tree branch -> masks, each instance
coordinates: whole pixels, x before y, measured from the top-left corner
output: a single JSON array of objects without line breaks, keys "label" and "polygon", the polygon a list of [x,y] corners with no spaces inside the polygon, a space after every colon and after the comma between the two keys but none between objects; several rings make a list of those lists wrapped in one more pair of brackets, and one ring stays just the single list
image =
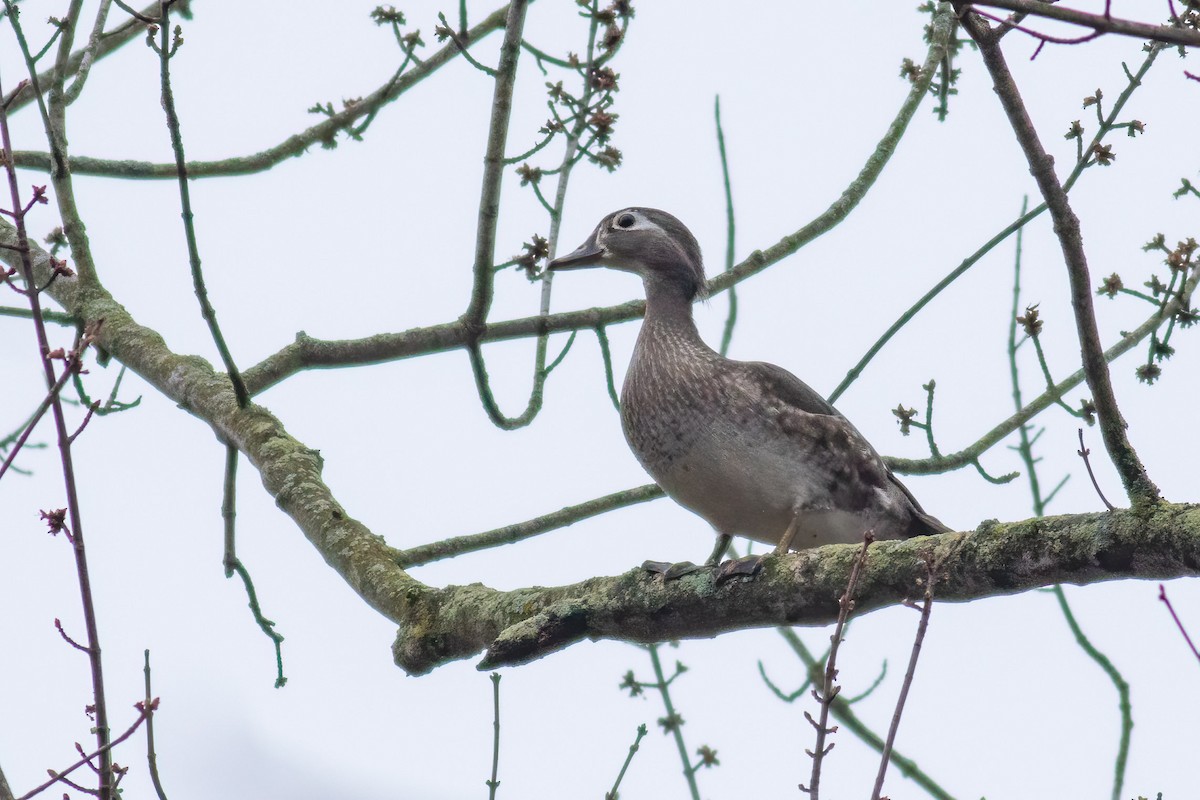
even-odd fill
[{"label": "tree branch", "polygon": [[[914,82],[899,111],[858,175],[824,213],[766,249],[754,251],[747,259],[709,281],[711,294],[723,291],[783,260],[837,225],[857,206],[889,161],[922,99],[928,94],[929,86],[944,56],[951,31],[951,16],[945,3],[932,23],[930,48],[918,79]],[[258,393],[306,368],[331,368],[378,363],[466,347],[470,337],[470,327],[460,320],[432,326],[353,340],[322,340],[299,333],[295,341],[242,374],[252,395]],[[643,299],[617,305],[492,323],[478,336],[479,343],[520,338],[560,331],[590,329],[640,318],[645,313]]]},{"label": "tree branch", "polygon": [[977,15],[963,15],[963,26],[979,46],[984,63],[992,77],[995,89],[1052,217],[1054,229],[1062,249],[1068,272],[1085,376],[1093,397],[1105,446],[1119,473],[1131,502],[1136,506],[1160,501],[1159,491],[1148,475],[1126,434],[1127,427],[1116,401],[1107,364],[1099,336],[1093,303],[1091,282],[1079,222],[1054,171],[1054,161],[1042,145],[991,28]]},{"label": "tree branch", "polygon": [[[57,280],[47,291],[77,318],[106,320],[96,341],[167,397],[209,424],[222,440],[236,445],[259,471],[266,489],[326,560],[367,603],[400,626],[393,650],[397,664],[411,674],[423,674],[448,661],[470,657],[489,646],[488,665],[523,663],[588,637],[646,642],[714,635],[723,631],[778,624],[825,624],[833,618],[854,547],[830,547],[794,554],[771,563],[756,579],[714,587],[709,576],[697,573],[666,585],[638,569],[616,577],[600,577],[569,586],[498,591],[478,584],[434,589],[412,578],[394,563],[394,551],[378,536],[346,513],[323,482],[319,455],[289,435],[278,420],[259,405],[240,410],[228,379],[198,357],[173,354],[157,333],[138,324],[93,278]],[[1050,518],[1007,524],[988,522],[975,532],[875,544],[857,607],[863,611],[901,602],[924,571],[923,558],[941,559],[951,549],[939,595],[943,600],[965,600],[1010,593],[1057,582],[1084,583],[1131,577],[1161,580],[1200,573],[1200,507],[1162,504],[1142,510]],[[48,254],[30,243],[35,272],[45,277],[49,269]],[[13,226],[0,220],[0,241],[13,241]],[[0,248],[0,258],[14,255]]]},{"label": "tree branch", "polygon": [[[394,77],[360,101],[272,147],[254,154],[213,161],[194,161],[186,163],[190,179],[250,174],[267,170],[289,158],[301,154],[314,144],[332,141],[338,132],[344,130],[358,120],[375,113],[457,56],[460,49],[452,42],[398,77]],[[77,175],[92,175],[131,179],[175,179],[178,173],[174,163],[153,163],[140,161],[103,159],[84,156],[71,156],[68,161],[70,172]],[[503,27],[508,7],[504,6],[493,13],[469,31],[468,40],[472,43]],[[14,151],[13,158],[16,166],[45,171],[51,170],[50,153],[33,151]],[[143,30],[139,22],[137,33]],[[157,3],[152,7],[157,12]]]},{"label": "tree branch", "polygon": [[[616,577],[592,579],[566,588],[497,592],[477,586],[448,588],[437,593],[437,607],[428,609],[419,628],[402,629],[393,650],[398,664],[410,673],[420,674],[454,658],[470,657],[481,644],[489,647],[480,669],[525,663],[587,638],[643,642],[706,637],[729,631],[771,625],[825,625],[837,618],[838,600],[857,552],[857,545],[833,545],[770,559],[755,578],[715,585],[712,575],[704,571],[667,583],[638,568]],[[856,611],[863,612],[902,603],[926,572],[929,559],[945,564],[937,596],[944,601],[965,601],[1010,594],[1057,583],[1087,584],[1121,578],[1161,579],[1200,574],[1200,506],[1162,504],[1145,513],[1131,510],[1043,518],[1011,523],[985,522],[975,531],[874,544],[856,596]]]},{"label": "tree branch", "polygon": [[[108,55],[130,41],[141,36],[145,30],[145,25],[132,18],[101,35],[90,60],[89,67],[98,60]],[[7,109],[10,115],[34,100],[34,89],[32,84],[27,84],[14,91],[15,96]],[[89,41],[89,45],[76,51],[69,56],[66,68],[67,74],[73,76],[78,75],[84,67],[84,59],[92,49]],[[49,86],[53,74],[54,66],[39,73],[39,86]],[[140,13],[145,16],[156,16],[159,8],[159,0],[155,0]],[[192,0],[179,0],[179,12],[185,15],[190,14]],[[42,154],[46,158],[44,170],[49,170],[49,154]]]},{"label": "tree branch", "polygon": [[962,9],[962,13],[969,13],[975,6],[992,7],[1084,26],[1090,28],[1098,34],[1111,33],[1183,46],[1200,46],[1200,31],[1193,31],[1168,25],[1155,25],[1115,18],[1105,14],[1094,14],[1063,7],[1043,0],[983,0],[968,4]]},{"label": "tree branch", "polygon": [[660,498],[666,495],[656,484],[647,484],[594,499],[525,521],[481,533],[453,537],[403,550],[395,551],[394,558],[398,565],[406,568],[485,549],[513,543],[617,509]]}]

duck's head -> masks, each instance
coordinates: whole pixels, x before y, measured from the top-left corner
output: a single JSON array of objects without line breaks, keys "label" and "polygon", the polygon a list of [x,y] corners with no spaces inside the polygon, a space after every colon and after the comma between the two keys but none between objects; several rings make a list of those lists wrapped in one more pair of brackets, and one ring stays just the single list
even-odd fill
[{"label": "duck's head", "polygon": [[593,266],[600,266],[637,273],[646,283],[677,287],[689,298],[706,295],[706,282],[700,248],[694,236],[677,218],[661,210],[638,207],[621,209],[605,217],[582,245],[572,252],[555,259],[548,264],[550,271]]}]

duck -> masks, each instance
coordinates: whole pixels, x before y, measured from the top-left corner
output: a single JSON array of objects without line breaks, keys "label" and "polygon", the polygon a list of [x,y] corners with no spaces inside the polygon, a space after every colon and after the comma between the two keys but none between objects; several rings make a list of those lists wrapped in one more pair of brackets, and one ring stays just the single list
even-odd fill
[{"label": "duck", "polygon": [[[621,391],[620,414],[624,435],[638,462],[671,499],[709,522],[717,537],[705,567],[716,569],[719,579],[758,572],[767,554],[721,562],[734,535],[774,546],[773,555],[829,544],[906,538],[948,532],[950,528],[926,512],[859,430],[823,397],[790,372],[769,362],[727,359],[703,342],[692,316],[693,303],[708,296],[701,248],[690,230],[674,216],[657,208],[627,207],[605,216],[581,246],[548,262],[547,270],[557,272],[586,267],[604,267],[640,275],[646,295],[645,313]],[[646,561],[645,568],[675,579],[698,569],[694,564]]]}]

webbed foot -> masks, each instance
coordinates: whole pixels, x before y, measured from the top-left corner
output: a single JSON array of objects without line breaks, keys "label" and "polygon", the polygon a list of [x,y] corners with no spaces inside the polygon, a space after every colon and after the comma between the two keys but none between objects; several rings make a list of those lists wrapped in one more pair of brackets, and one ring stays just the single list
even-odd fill
[{"label": "webbed foot", "polygon": [[706,565],[697,565],[689,561],[675,563],[646,560],[642,565],[642,569],[652,573],[661,574],[665,580],[676,580],[686,575],[710,568]]},{"label": "webbed foot", "polygon": [[763,565],[770,554],[758,554],[756,555],[748,555],[740,558],[728,560],[716,567],[715,574],[715,579],[718,584],[735,577],[745,576],[750,577],[755,575],[761,570]]}]

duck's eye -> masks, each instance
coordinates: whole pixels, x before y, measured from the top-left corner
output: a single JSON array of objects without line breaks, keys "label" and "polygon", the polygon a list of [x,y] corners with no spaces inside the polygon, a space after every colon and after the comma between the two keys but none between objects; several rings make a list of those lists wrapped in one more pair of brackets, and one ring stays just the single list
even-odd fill
[{"label": "duck's eye", "polygon": [[621,228],[626,229],[631,228],[636,222],[634,215],[627,213],[618,217],[616,221],[616,225]]}]

